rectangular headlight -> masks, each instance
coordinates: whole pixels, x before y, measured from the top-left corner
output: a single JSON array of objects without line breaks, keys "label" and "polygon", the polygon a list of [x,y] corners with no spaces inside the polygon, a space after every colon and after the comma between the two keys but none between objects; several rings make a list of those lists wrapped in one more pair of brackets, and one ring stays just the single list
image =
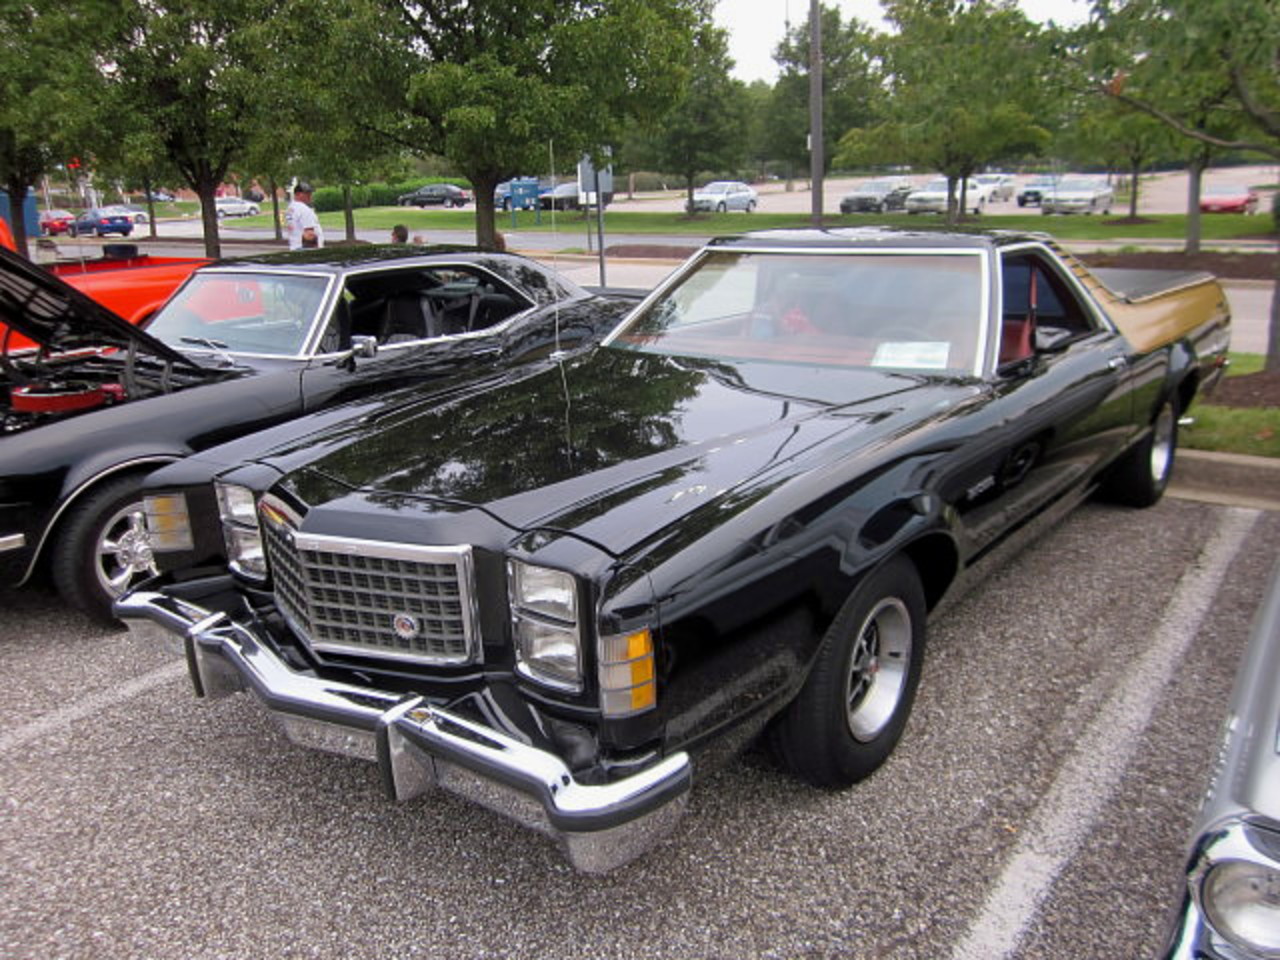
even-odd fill
[{"label": "rectangular headlight", "polygon": [[575,691],[581,689],[581,661],[577,630],[564,628],[541,621],[517,616],[514,622],[518,670],[530,678]]},{"label": "rectangular headlight", "polygon": [[215,488],[228,556],[230,569],[244,576],[260,581],[266,579],[267,574],[265,554],[256,508],[256,497],[251,489],[240,485],[215,482]]},{"label": "rectangular headlight", "polygon": [[266,562],[262,538],[257,528],[252,529],[226,525],[224,529],[224,539],[228,550],[229,564],[234,571],[257,580],[265,580],[267,573]]},{"label": "rectangular headlight", "polygon": [[576,625],[578,621],[576,581],[572,575],[564,572],[512,560],[510,564],[511,584],[511,598],[514,606],[525,611],[562,622]]},{"label": "rectangular headlight", "polygon": [[257,526],[256,501],[252,490],[244,486],[215,482],[215,489],[222,521]]},{"label": "rectangular headlight", "polygon": [[153,551],[158,552],[184,551],[194,549],[194,542],[186,498],[182,493],[150,495],[144,497],[144,511]]}]

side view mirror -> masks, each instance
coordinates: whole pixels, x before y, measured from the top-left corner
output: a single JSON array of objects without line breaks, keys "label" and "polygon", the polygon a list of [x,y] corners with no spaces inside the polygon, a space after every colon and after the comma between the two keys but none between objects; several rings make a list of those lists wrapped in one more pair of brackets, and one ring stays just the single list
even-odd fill
[{"label": "side view mirror", "polygon": [[375,358],[378,352],[377,337],[365,335],[351,335],[351,356],[366,359]]},{"label": "side view mirror", "polygon": [[1072,331],[1058,327],[1046,326],[1037,326],[1034,331],[1033,345],[1036,353],[1054,353],[1063,351],[1074,336]]}]

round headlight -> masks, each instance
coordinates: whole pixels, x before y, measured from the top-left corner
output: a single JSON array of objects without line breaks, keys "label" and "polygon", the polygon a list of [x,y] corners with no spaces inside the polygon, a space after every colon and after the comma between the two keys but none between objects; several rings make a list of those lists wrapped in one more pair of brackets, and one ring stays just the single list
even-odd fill
[{"label": "round headlight", "polygon": [[1242,860],[1226,860],[1210,868],[1202,883],[1202,900],[1205,911],[1215,930],[1232,944],[1266,958],[1280,958],[1280,872],[1266,865]]}]

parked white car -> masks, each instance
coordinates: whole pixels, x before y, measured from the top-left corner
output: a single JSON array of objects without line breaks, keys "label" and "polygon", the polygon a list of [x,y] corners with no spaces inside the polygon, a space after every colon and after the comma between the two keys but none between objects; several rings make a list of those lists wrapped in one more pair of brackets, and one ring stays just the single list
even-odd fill
[{"label": "parked white car", "polygon": [[705,185],[694,192],[692,199],[691,212],[707,211],[714,212],[725,212],[735,210],[741,210],[749,213],[754,211],[758,202],[757,192],[746,183],[735,181],[715,181]]},{"label": "parked white car", "polygon": [[[913,190],[906,200],[905,208],[908,214],[923,213],[946,213],[948,200],[947,178],[936,178],[918,190]],[[960,182],[956,184],[956,203],[964,202],[966,213],[980,214],[986,206],[989,198],[987,189],[975,179],[969,179],[962,198]]]},{"label": "parked white car", "polygon": [[1015,189],[1015,179],[1012,174],[1000,173],[987,173],[978,175],[974,178],[988,190],[988,202],[1008,201],[1014,197]]},{"label": "parked white car", "polygon": [[230,216],[257,216],[261,211],[257,204],[238,197],[217,197],[215,201],[216,214],[219,219]]},{"label": "parked white car", "polygon": [[1060,180],[1041,196],[1040,206],[1042,214],[1063,213],[1080,213],[1089,214],[1097,212],[1109,215],[1114,196],[1112,189],[1106,182],[1084,178],[1066,178]]}]

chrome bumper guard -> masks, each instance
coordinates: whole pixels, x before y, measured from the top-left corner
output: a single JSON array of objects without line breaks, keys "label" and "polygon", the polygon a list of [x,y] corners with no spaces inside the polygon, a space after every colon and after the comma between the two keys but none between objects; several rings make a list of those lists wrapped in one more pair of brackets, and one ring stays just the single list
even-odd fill
[{"label": "chrome bumper guard", "polygon": [[378,763],[389,797],[404,802],[436,786],[477,803],[555,838],[577,870],[601,874],[640,856],[666,836],[682,815],[692,778],[688,754],[678,753],[624,779],[603,785],[580,784],[558,757],[491,728],[427,703],[423,698],[316,678],[295,672],[246,626],[188,601],[149,591],[135,591],[115,601],[114,612],[137,635],[148,642],[159,642],[185,655],[196,695],[215,699],[240,691],[251,691],[280,722],[288,738],[297,744]]}]

